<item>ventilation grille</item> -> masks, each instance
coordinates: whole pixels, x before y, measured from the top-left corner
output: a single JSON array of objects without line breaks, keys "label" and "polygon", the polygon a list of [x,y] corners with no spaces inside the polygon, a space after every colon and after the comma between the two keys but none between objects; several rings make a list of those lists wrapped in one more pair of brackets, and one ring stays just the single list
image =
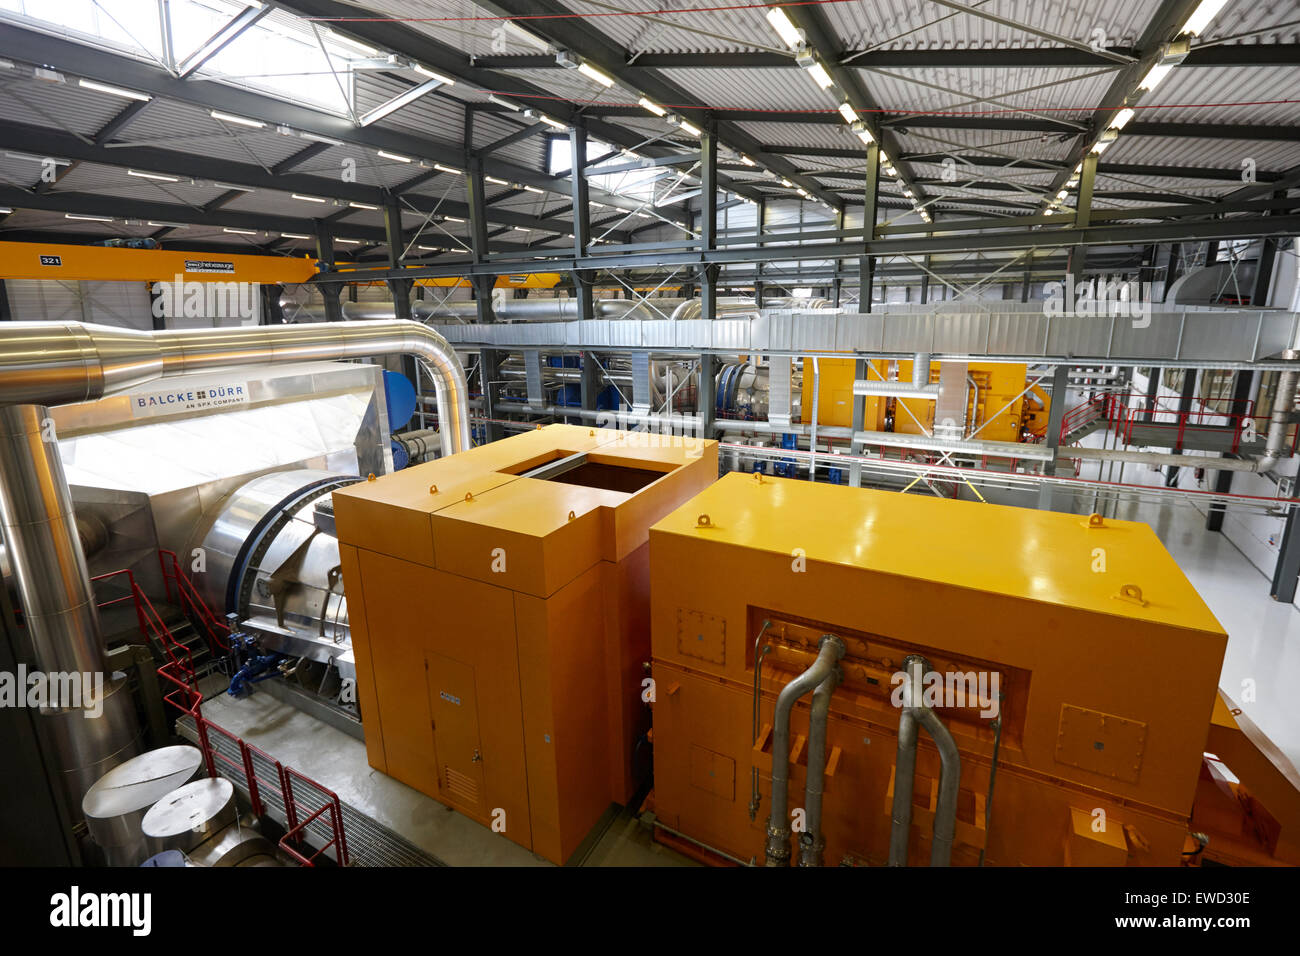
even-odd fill
[{"label": "ventilation grille", "polygon": [[450,798],[466,805],[476,807],[479,802],[479,787],[474,778],[459,772],[448,766],[445,770],[445,788]]}]

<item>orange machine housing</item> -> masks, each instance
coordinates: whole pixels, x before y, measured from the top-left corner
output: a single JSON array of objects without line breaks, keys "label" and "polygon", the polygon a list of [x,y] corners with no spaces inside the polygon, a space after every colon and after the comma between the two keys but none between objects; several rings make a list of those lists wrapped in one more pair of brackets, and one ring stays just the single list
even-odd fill
[{"label": "orange machine housing", "polygon": [[[335,492],[334,503],[369,763],[558,864],[569,858],[610,804],[627,802],[635,788],[633,750],[650,723],[642,686],[649,657],[648,532],[650,525],[709,484],[717,475],[717,442],[555,424]],[[563,472],[540,478],[526,474],[544,466]]]},{"label": "orange machine housing", "polygon": [[[943,675],[987,675],[983,698],[934,708],[958,744],[962,764],[953,864],[1041,865],[1177,865],[1182,857],[1202,767],[1227,636],[1147,524],[833,486],[732,473],[655,525],[650,532],[656,814],[662,825],[742,860],[762,860],[771,778],[771,729],[776,694],[813,661],[821,635],[835,633],[847,647],[829,718],[824,807],[825,864],[878,865],[887,862],[899,711],[891,702],[892,678],[908,654],[920,653]],[[938,751],[922,732],[917,761],[910,861],[928,861],[939,774]],[[790,808],[803,806],[810,694],[796,706],[791,725]],[[770,645],[763,662],[758,719],[753,718],[754,656]],[[1001,696],[997,727],[987,701]],[[760,791],[756,812],[750,813],[752,780]]]},{"label": "orange machine housing", "polygon": [[[982,440],[1021,441],[1023,429],[1036,430],[1046,422],[1051,400],[1041,388],[1035,387],[1025,394],[1027,368],[1024,364],[1004,363],[969,363],[968,372],[976,387],[971,390],[967,408],[968,431],[978,431]],[[824,358],[819,361],[818,425],[849,427],[852,422],[853,384],[856,373],[855,359]],[[935,403],[921,400],[869,397],[864,400],[864,428],[869,431],[884,431],[889,407],[895,410],[893,429],[897,433],[919,434],[928,433],[934,425]],[[907,382],[912,380],[912,360],[871,361],[867,371],[867,380],[884,381],[889,377],[891,363],[897,380]],[[813,407],[813,378],[809,362],[805,361],[802,380],[801,407],[805,422],[810,419]],[[931,362],[930,381],[938,383],[940,362]]]}]

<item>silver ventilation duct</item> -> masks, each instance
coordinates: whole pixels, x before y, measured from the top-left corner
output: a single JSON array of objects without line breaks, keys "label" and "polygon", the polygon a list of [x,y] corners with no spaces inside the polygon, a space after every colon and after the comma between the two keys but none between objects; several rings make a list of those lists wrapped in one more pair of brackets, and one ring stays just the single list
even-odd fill
[{"label": "silver ventilation duct", "polygon": [[[89,401],[156,380],[229,367],[404,354],[416,356],[435,385],[443,450],[448,455],[469,448],[468,392],[464,370],[451,347],[440,334],[416,322],[380,321],[146,332],[80,323],[0,322],[0,527],[37,664],[44,670],[103,675],[106,666],[102,632],[48,406]],[[110,768],[136,752],[139,736],[132,702],[123,682],[104,680],[103,713],[87,720],[84,708],[47,709],[64,783],[77,805],[88,786]]]}]

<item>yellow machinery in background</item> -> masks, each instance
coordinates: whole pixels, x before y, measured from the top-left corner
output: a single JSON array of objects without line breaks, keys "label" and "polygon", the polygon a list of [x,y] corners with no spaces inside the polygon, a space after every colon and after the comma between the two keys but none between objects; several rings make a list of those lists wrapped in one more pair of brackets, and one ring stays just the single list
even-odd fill
[{"label": "yellow machinery in background", "polygon": [[1143,524],[731,473],[655,525],[650,532],[656,819],[662,828],[741,860],[859,865],[930,861],[992,865],[1176,865],[1183,861],[1300,863],[1300,779],[1216,694],[1227,636],[1150,528]]},{"label": "yellow machinery in background", "polygon": [[[1022,395],[1028,383],[1026,365],[1006,363],[968,363],[967,372],[973,382],[967,402],[966,433],[978,431],[980,440],[1013,442],[1021,440],[1025,431],[1040,431],[1046,423],[1051,401],[1042,389],[1035,388]],[[818,425],[849,427],[852,423],[853,384],[855,377],[855,360],[832,358],[818,361]],[[933,430],[936,402],[923,400],[865,397],[864,430],[919,434]],[[912,361],[872,360],[868,366],[868,381],[912,381]],[[813,379],[810,361],[805,360],[802,381],[801,405],[806,421],[813,407]],[[931,362],[930,382],[939,382],[940,362]],[[887,427],[892,413],[892,429]]]},{"label": "yellow machinery in background", "polygon": [[347,487],[333,497],[369,763],[558,864],[569,858],[611,803],[626,803],[635,791],[634,751],[649,727],[649,709],[642,697],[649,651],[648,527],[716,479],[717,443],[698,439],[552,425]]}]

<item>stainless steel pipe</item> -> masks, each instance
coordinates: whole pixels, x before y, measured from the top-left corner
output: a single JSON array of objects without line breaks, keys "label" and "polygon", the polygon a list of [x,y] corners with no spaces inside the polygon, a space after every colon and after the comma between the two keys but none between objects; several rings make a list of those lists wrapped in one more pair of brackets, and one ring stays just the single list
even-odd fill
[{"label": "stainless steel pipe", "polygon": [[188,373],[212,371],[235,366],[362,358],[371,356],[406,354],[414,356],[434,383],[444,456],[469,448],[468,390],[464,369],[452,348],[440,334],[419,322],[394,320],[156,331],[141,331],[75,322],[9,322],[0,324],[0,406],[18,404],[55,405],[88,401],[157,380]]},{"label": "stainless steel pipe", "polygon": [[912,805],[919,727],[924,727],[931,736],[940,754],[939,792],[932,834],[931,866],[949,866],[954,836],[960,781],[960,755],[951,734],[934,712],[925,705],[921,693],[922,676],[930,670],[929,662],[917,655],[910,655],[903,661],[903,708],[900,718],[892,810],[889,858],[889,866],[906,866],[911,832]]},{"label": "stainless steel pipe", "polygon": [[831,697],[841,678],[840,669],[836,667],[815,689],[811,706],[804,808],[805,812],[805,831],[800,838],[800,867],[820,867],[823,863],[825,844],[821,826],[825,776],[828,723]]},{"label": "stainless steel pipe", "polygon": [[788,866],[791,854],[790,844],[791,830],[788,814],[789,755],[790,747],[790,717],[795,703],[829,677],[846,651],[844,644],[832,634],[822,636],[817,657],[810,667],[787,684],[779,694],[775,707],[773,726],[771,808],[767,828],[766,865],[772,867]]}]

